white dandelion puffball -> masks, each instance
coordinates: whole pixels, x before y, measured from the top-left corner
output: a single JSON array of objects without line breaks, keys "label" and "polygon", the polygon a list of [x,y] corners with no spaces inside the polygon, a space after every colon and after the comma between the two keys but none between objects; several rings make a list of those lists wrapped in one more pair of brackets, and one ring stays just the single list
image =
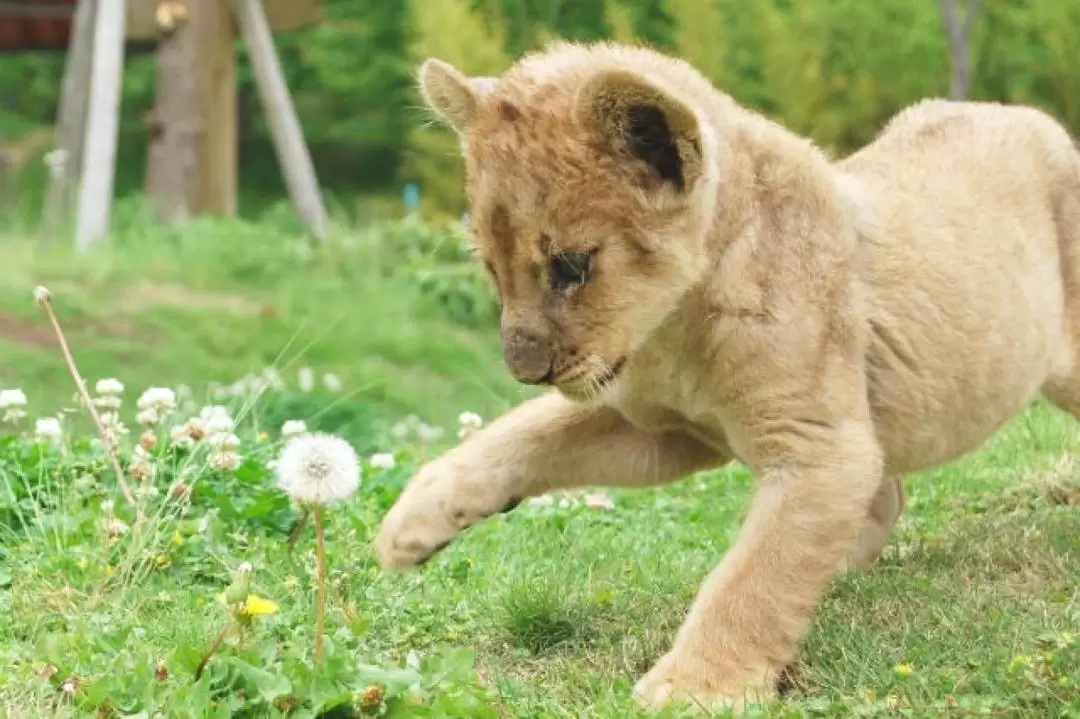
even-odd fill
[{"label": "white dandelion puffball", "polygon": [[27,397],[21,389],[5,389],[0,391],[0,409],[8,409],[18,407],[25,407],[27,404]]},{"label": "white dandelion puffball", "polygon": [[393,469],[396,465],[394,455],[390,453],[379,453],[371,456],[369,460],[371,467],[383,470],[388,470]]},{"label": "white dandelion puffball", "polygon": [[97,394],[102,395],[117,395],[122,394],[124,390],[124,385],[118,379],[112,378],[105,378],[97,381],[95,388]]},{"label": "white dandelion puffball", "polygon": [[59,418],[54,417],[44,417],[36,420],[35,425],[35,436],[38,441],[51,444],[58,444],[62,441],[63,432]]},{"label": "white dandelion puffball", "polygon": [[338,437],[326,434],[316,433],[295,438],[288,442],[279,457],[275,468],[279,487],[295,501],[301,504],[325,505],[348,498],[358,489],[360,481],[359,462],[355,451],[349,443]]},{"label": "white dandelion puffball", "polygon": [[306,434],[308,430],[305,422],[301,420],[288,420],[281,426],[281,436],[284,438],[291,438]]}]

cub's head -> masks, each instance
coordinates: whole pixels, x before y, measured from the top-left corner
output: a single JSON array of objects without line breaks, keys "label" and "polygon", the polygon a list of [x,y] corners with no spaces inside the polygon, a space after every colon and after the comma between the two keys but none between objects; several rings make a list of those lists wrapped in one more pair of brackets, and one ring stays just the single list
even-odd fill
[{"label": "cub's head", "polygon": [[653,78],[616,62],[568,62],[544,57],[524,60],[499,78],[469,78],[441,60],[426,60],[420,71],[421,89],[427,103],[459,133],[465,159],[470,220],[475,252],[487,269],[501,300],[501,332],[505,361],[514,378],[527,384],[552,384],[571,399],[595,398],[615,382],[637,349],[677,306],[706,268],[705,239],[715,201],[714,139],[699,113]]}]

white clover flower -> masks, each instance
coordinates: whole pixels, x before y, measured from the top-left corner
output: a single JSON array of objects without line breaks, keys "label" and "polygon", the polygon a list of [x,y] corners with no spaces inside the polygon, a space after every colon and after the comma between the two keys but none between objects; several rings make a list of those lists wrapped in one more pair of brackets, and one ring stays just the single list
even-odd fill
[{"label": "white clover flower", "polygon": [[209,462],[210,466],[216,471],[223,472],[231,472],[237,470],[241,464],[242,458],[235,451],[228,450],[214,452],[210,457]]},{"label": "white clover flower", "polygon": [[62,440],[63,436],[63,432],[60,419],[56,417],[44,417],[36,420],[35,425],[35,439],[39,442],[50,444],[59,444]]},{"label": "white clover flower", "polygon": [[384,470],[388,470],[393,469],[396,465],[395,456],[391,453],[380,453],[372,455],[369,459],[369,464],[374,468]]},{"label": "white clover flower", "polygon": [[315,386],[315,376],[312,369],[306,367],[299,369],[298,376],[298,385],[302,392],[311,392]]},{"label": "white clover flower", "polygon": [[278,486],[299,504],[325,505],[348,498],[357,490],[360,480],[358,457],[350,444],[341,438],[332,435],[317,433],[291,439],[286,445],[277,460],[276,470]]},{"label": "white clover flower", "polygon": [[101,414],[100,418],[111,443],[115,444],[122,437],[128,434],[128,430],[120,419],[119,414],[115,411]]},{"label": "white clover flower", "polygon": [[205,435],[208,439],[223,434],[231,434],[235,427],[235,422],[226,409],[219,405],[209,407],[205,407],[201,412],[199,418],[202,429]]},{"label": "white clover flower", "polygon": [[221,451],[234,450],[240,446],[241,442],[239,438],[236,434],[223,432],[210,435],[207,439],[208,444]]},{"label": "white clover flower", "polygon": [[136,416],[136,420],[139,425],[149,427],[156,426],[160,421],[160,417],[158,411],[154,408],[147,408],[138,412]]},{"label": "white clover flower", "polygon": [[483,419],[479,414],[470,411],[466,411],[459,414],[458,421],[460,426],[475,429],[479,429],[483,424]]},{"label": "white clover flower", "polygon": [[0,391],[0,407],[4,412],[2,419],[3,422],[14,423],[26,416],[24,408],[27,404],[27,400],[26,396],[21,389],[6,389]]},{"label": "white clover flower", "polygon": [[474,412],[465,411],[459,414],[458,420],[459,424],[458,437],[461,439],[465,439],[482,427],[483,421],[480,415]]},{"label": "white clover flower", "polygon": [[136,419],[141,426],[155,426],[176,408],[176,395],[172,389],[161,387],[150,387],[138,399],[136,405],[139,412]]},{"label": "white clover flower", "polygon": [[342,383],[340,379],[336,374],[330,373],[326,373],[323,377],[323,385],[329,392],[338,393],[342,390]]},{"label": "white clover flower", "polygon": [[112,378],[105,378],[98,381],[95,386],[96,393],[100,395],[118,395],[124,393],[124,385],[118,379]]},{"label": "white clover flower", "polygon": [[281,436],[287,439],[302,435],[307,433],[308,429],[305,422],[301,420],[288,420],[281,426]]},{"label": "white clover flower", "polygon": [[135,495],[140,499],[152,499],[158,496],[159,492],[158,488],[151,484],[145,484],[137,487],[134,491]]},{"label": "white clover flower", "polygon": [[51,293],[45,286],[37,286],[33,291],[33,297],[36,304],[43,305],[51,299]]},{"label": "white clover flower", "polygon": [[194,427],[193,423],[197,420],[189,420],[184,424],[173,427],[170,431],[170,440],[173,445],[187,449],[193,448],[196,440],[192,431]]},{"label": "white clover flower", "polygon": [[107,535],[111,538],[115,538],[127,533],[129,527],[126,522],[114,516],[109,516],[101,522]]},{"label": "white clover flower", "polygon": [[103,395],[105,396],[96,397],[91,400],[95,407],[105,410],[116,411],[122,406],[122,400],[119,396],[111,395]]},{"label": "white clover flower", "polygon": [[0,409],[8,409],[20,407],[25,407],[27,404],[27,397],[21,389],[4,389],[0,391]]},{"label": "white clover flower", "polygon": [[251,574],[253,570],[253,566],[251,562],[246,561],[237,566],[236,573],[239,574]]},{"label": "white clover flower", "polygon": [[420,441],[425,443],[438,441],[445,433],[445,430],[442,428],[421,423],[416,429],[417,434]]}]

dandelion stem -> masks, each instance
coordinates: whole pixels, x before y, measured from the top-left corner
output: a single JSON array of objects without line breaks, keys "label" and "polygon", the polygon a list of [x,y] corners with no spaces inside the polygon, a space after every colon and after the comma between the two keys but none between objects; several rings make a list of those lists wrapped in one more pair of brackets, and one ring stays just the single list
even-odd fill
[{"label": "dandelion stem", "polygon": [[215,653],[220,649],[229,632],[232,627],[232,623],[230,620],[218,635],[207,653],[200,662],[195,671],[194,676],[196,683],[200,679],[203,672]]},{"label": "dandelion stem", "polygon": [[129,506],[135,506],[136,502],[126,482],[107,431],[87,391],[85,383],[78,370],[75,361],[66,341],[65,336],[53,308],[50,297],[46,296],[39,299],[39,304],[43,307],[57,336],[61,351],[77,389],[88,409],[97,429],[122,493]]},{"label": "dandelion stem", "polygon": [[327,585],[323,518],[321,505],[316,505],[314,509],[318,581],[317,587],[316,612],[315,666],[320,664],[323,652],[326,594],[326,583]]},{"label": "dandelion stem", "polygon": [[290,551],[294,548],[302,531],[305,527],[309,518],[309,510],[305,508],[301,516],[296,523],[290,535],[287,546]]}]

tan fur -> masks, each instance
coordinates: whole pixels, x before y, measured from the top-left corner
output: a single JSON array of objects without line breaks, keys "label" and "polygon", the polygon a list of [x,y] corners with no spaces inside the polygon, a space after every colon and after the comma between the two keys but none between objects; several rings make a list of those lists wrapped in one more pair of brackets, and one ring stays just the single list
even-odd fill
[{"label": "tan fur", "polygon": [[[828,580],[841,568],[872,565],[905,504],[901,475],[953,459],[976,448],[1041,391],[1068,412],[1080,413],[1080,373],[1075,369],[1080,328],[1080,157],[1063,127],[1038,110],[989,104],[927,101],[901,112],[869,147],[834,164],[810,143],[732,102],[686,64],[642,49],[561,44],[522,60],[499,78],[473,84],[445,65],[428,61],[420,75],[425,96],[461,135],[477,254],[491,269],[503,303],[502,327],[508,366],[523,381],[553,383],[559,391],[523,404],[422,469],[384,519],[376,544],[383,567],[400,568],[420,563],[466,527],[531,495],[580,484],[647,487],[739,459],[757,474],[758,490],[737,541],[704,583],[670,649],[638,683],[634,694],[649,706],[687,699],[714,707],[772,695],[777,674],[794,656]],[[556,292],[551,254],[594,251],[591,280]],[[657,154],[628,117],[643,106],[666,117],[670,152]],[[682,175],[665,172],[676,150]]]}]

